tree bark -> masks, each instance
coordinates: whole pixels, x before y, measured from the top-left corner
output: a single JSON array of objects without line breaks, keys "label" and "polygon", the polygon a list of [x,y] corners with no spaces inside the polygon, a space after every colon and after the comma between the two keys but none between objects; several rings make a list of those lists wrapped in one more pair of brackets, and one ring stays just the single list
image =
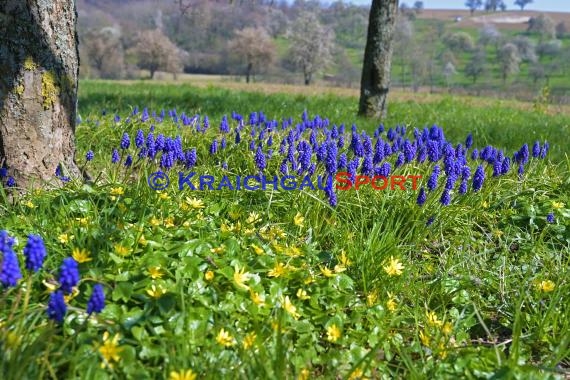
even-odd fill
[{"label": "tree bark", "polygon": [[79,57],[76,29],[77,14],[74,0],[47,1],[43,0],[2,0],[0,4],[0,69],[2,75],[0,79],[0,160],[14,178],[19,188],[36,187],[55,178],[55,171],[60,164],[64,167],[63,174],[75,177],[81,174],[74,161],[75,151],[75,130]]},{"label": "tree bark", "polygon": [[371,7],[369,18],[369,22],[362,74],[359,110],[360,115],[371,117],[386,117],[386,104],[390,83],[390,74],[393,49],[393,39],[396,19],[398,8],[398,0],[373,0]]}]

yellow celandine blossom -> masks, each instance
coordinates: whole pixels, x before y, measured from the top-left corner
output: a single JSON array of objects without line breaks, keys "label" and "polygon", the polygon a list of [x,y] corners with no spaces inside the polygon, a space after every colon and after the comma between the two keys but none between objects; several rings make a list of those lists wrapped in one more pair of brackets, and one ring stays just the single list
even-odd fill
[{"label": "yellow celandine blossom", "polygon": [[332,324],[326,328],[327,336],[327,340],[331,342],[336,342],[341,336],[341,331],[337,325],[336,324]]},{"label": "yellow celandine blossom", "polygon": [[145,238],[142,234],[138,240],[138,244],[140,244],[142,246],[146,246],[148,243]]},{"label": "yellow celandine blossom", "polygon": [[226,331],[222,328],[219,332],[216,338],[216,341],[221,345],[226,347],[230,347],[234,345],[235,345],[235,341],[233,337]]},{"label": "yellow celandine blossom", "polygon": [[299,319],[300,315],[297,311],[297,308],[291,303],[289,296],[286,296],[283,300],[283,296],[281,300],[281,301],[283,309],[288,313],[295,319]]},{"label": "yellow celandine blossom", "polygon": [[404,268],[403,264],[398,259],[391,256],[388,264],[384,266],[384,269],[386,273],[390,276],[392,276],[401,275]]},{"label": "yellow celandine blossom", "polygon": [[265,296],[258,293],[254,291],[250,290],[250,295],[251,299],[254,303],[260,307],[266,306],[265,305]]},{"label": "yellow celandine blossom", "polygon": [[559,202],[553,201],[552,203],[552,207],[555,209],[561,209],[565,207],[565,204],[563,202]]},{"label": "yellow celandine blossom", "polygon": [[202,211],[199,211],[195,216],[195,220],[200,221],[204,220],[204,216]]},{"label": "yellow celandine blossom", "polygon": [[304,221],[305,219],[300,212],[299,213],[298,211],[293,220],[295,225],[301,227],[305,226],[304,225]]},{"label": "yellow celandine blossom", "polygon": [[83,226],[87,226],[89,222],[89,218],[88,217],[85,217],[81,218],[75,218],[76,221],[78,221],[79,225]]},{"label": "yellow celandine blossom", "polygon": [[103,335],[103,344],[99,346],[98,351],[102,356],[104,361],[101,365],[102,368],[108,367],[111,368],[113,367],[113,362],[119,362],[121,358],[120,359],[120,354],[123,349],[119,345],[120,334],[115,334],[113,338],[109,340],[109,333],[105,332]]},{"label": "yellow celandine blossom", "polygon": [[427,321],[429,325],[434,326],[440,327],[443,326],[443,321],[439,320],[437,314],[433,311],[427,311],[426,314]]},{"label": "yellow celandine blossom", "polygon": [[285,249],[283,245],[281,245],[278,243],[274,241],[271,243],[273,250],[277,253],[283,253]]},{"label": "yellow celandine blossom", "polygon": [[159,199],[164,200],[168,200],[170,197],[167,193],[163,192],[158,192]]},{"label": "yellow celandine blossom", "polygon": [[164,273],[160,266],[151,266],[153,267],[149,267],[148,270],[149,274],[152,279],[159,279],[163,277]]},{"label": "yellow celandine blossom", "polygon": [[396,310],[397,306],[397,304],[394,296],[389,291],[388,294],[388,299],[386,303],[386,305],[389,311],[393,312]]},{"label": "yellow celandine blossom", "polygon": [[371,307],[376,304],[378,297],[378,292],[377,290],[373,290],[366,296],[367,302],[367,306],[370,307]]},{"label": "yellow celandine blossom", "polygon": [[443,359],[445,359],[447,356],[447,351],[444,343],[442,342],[441,341],[438,345],[438,355]]},{"label": "yellow celandine blossom", "polygon": [[175,226],[174,223],[174,217],[170,216],[171,217],[167,217],[164,221],[164,225],[166,228],[170,228]]},{"label": "yellow celandine blossom", "polygon": [[286,236],[286,235],[285,231],[281,228],[277,226],[272,226],[270,233],[273,237],[274,238],[285,238]]},{"label": "yellow celandine blossom", "polygon": [[322,274],[327,277],[331,277],[335,276],[335,273],[327,267],[322,267],[321,265],[320,269]]},{"label": "yellow celandine blossom", "polygon": [[26,205],[27,207],[32,209],[36,207],[32,201],[28,201],[25,203],[25,207]]},{"label": "yellow celandine blossom", "polygon": [[430,344],[430,340],[429,335],[425,334],[424,331],[420,331],[419,336],[421,341],[424,346],[429,347]]},{"label": "yellow celandine blossom", "polygon": [[488,208],[489,207],[489,203],[486,201],[485,200],[482,204],[483,209],[484,208]]},{"label": "yellow celandine blossom", "polygon": [[310,299],[305,289],[299,288],[296,294],[297,298],[302,299],[300,300],[305,300]]},{"label": "yellow celandine blossom", "polygon": [[342,272],[346,271],[347,268],[344,265],[338,264],[336,266],[335,264],[334,271],[336,273],[342,273]]},{"label": "yellow celandine blossom", "polygon": [[111,188],[110,193],[110,195],[117,196],[124,195],[124,191],[123,187],[118,187],[114,188]]},{"label": "yellow celandine blossom", "polygon": [[254,253],[256,253],[258,255],[262,255],[266,252],[262,248],[254,244],[251,244],[251,248],[253,249]]},{"label": "yellow celandine blossom", "polygon": [[364,378],[364,374],[362,369],[361,368],[357,368],[353,370],[348,378],[348,380],[361,380]]},{"label": "yellow celandine blossom", "polygon": [[72,256],[75,261],[79,263],[83,263],[87,262],[92,261],[92,259],[88,251],[84,249],[74,248],[72,251]]},{"label": "yellow celandine blossom", "polygon": [[150,220],[150,224],[153,226],[158,226],[162,224],[161,220],[156,218],[157,217],[152,217]]},{"label": "yellow celandine blossom", "polygon": [[131,250],[127,247],[123,246],[120,244],[116,244],[115,247],[115,251],[118,255],[123,256],[125,256],[129,255],[130,251]]},{"label": "yellow celandine blossom", "polygon": [[64,300],[66,304],[67,304],[77,296],[80,292],[78,287],[73,287],[71,293],[67,295],[64,295]]},{"label": "yellow celandine blossom", "polygon": [[163,295],[167,293],[167,290],[161,285],[158,286],[158,287],[154,284],[152,284],[150,289],[147,289],[146,291],[149,296],[156,299],[160,298]]},{"label": "yellow celandine blossom", "polygon": [[224,246],[226,245],[222,244],[220,246],[215,248],[211,248],[210,251],[215,254],[219,254],[224,252],[226,247]]},{"label": "yellow celandine blossom", "polygon": [[183,202],[179,204],[179,208],[183,211],[188,211],[190,207],[184,202]]},{"label": "yellow celandine blossom", "polygon": [[127,208],[125,204],[121,203],[120,202],[117,206],[120,211],[124,213],[125,211],[126,213]]},{"label": "yellow celandine blossom", "polygon": [[235,283],[238,288],[245,290],[249,290],[249,286],[245,285],[245,281],[246,283],[251,277],[253,275],[245,271],[245,267],[244,266],[241,270],[237,265],[233,268],[235,269],[233,277]]},{"label": "yellow celandine blossom", "polygon": [[205,273],[205,275],[204,276],[206,281],[210,281],[213,280],[215,275],[213,271],[209,270]]},{"label": "yellow celandine blossom", "polygon": [[231,219],[234,220],[234,221],[239,219],[241,215],[241,212],[236,210],[232,211],[231,210],[228,214]]},{"label": "yellow celandine blossom", "polygon": [[246,350],[250,349],[254,344],[256,340],[257,337],[255,332],[249,332],[245,337],[242,344],[243,344],[243,348]]},{"label": "yellow celandine blossom", "polygon": [[284,252],[287,256],[294,257],[298,257],[302,255],[302,253],[298,247],[286,247]]},{"label": "yellow celandine blossom", "polygon": [[449,322],[445,322],[441,330],[442,331],[444,335],[450,335],[453,331],[453,324]]},{"label": "yellow celandine blossom", "polygon": [[541,281],[538,285],[539,290],[543,291],[544,292],[552,292],[555,288],[556,286],[554,282],[550,280],[544,280],[546,281]]},{"label": "yellow celandine blossom", "polygon": [[254,234],[255,233],[255,229],[253,228],[246,228],[245,230],[244,228],[244,233],[246,236],[250,236]]},{"label": "yellow celandine blossom", "polygon": [[45,280],[41,281],[50,293],[58,289],[59,285],[55,283],[51,283]]},{"label": "yellow celandine blossom", "polygon": [[65,234],[60,234],[58,237],[58,241],[62,244],[66,244],[71,240],[73,239],[73,235],[69,236],[68,234],[64,233]]},{"label": "yellow celandine blossom", "polygon": [[268,272],[268,276],[277,278],[282,276],[286,274],[287,272],[287,267],[282,263],[278,263],[280,262],[276,263],[273,269]]},{"label": "yellow celandine blossom", "polygon": [[349,267],[352,263],[348,258],[346,255],[346,252],[343,250],[341,250],[341,254],[339,260],[342,265],[346,267]]},{"label": "yellow celandine blossom", "polygon": [[311,273],[308,277],[307,276],[303,282],[305,285],[309,285],[314,282],[315,282],[315,279]]},{"label": "yellow celandine blossom", "polygon": [[261,217],[259,213],[255,212],[250,212],[246,221],[249,224],[253,224],[257,222],[261,221]]},{"label": "yellow celandine blossom", "polygon": [[306,367],[299,372],[298,380],[309,380],[310,378],[310,372]]},{"label": "yellow celandine blossom", "polygon": [[175,371],[171,371],[170,373],[169,380],[194,380],[197,378],[197,374],[190,369],[186,369],[188,370]]},{"label": "yellow celandine blossom", "polygon": [[205,207],[203,201],[194,197],[195,198],[192,198],[186,197],[185,200],[187,204],[191,207],[195,209],[201,209]]},{"label": "yellow celandine blossom", "polygon": [[191,223],[189,222],[191,221],[186,221],[183,223],[183,227],[189,227]]}]

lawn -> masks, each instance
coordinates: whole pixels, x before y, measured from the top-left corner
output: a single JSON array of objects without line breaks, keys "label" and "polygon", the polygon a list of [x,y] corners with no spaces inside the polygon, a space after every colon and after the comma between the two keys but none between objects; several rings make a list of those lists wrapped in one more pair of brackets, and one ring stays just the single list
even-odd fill
[{"label": "lawn", "polygon": [[[382,122],[355,117],[358,99],[351,94],[311,93],[305,88],[288,92],[237,89],[145,82],[118,83],[87,81],[80,83],[76,160],[92,179],[86,182],[68,181],[64,167],[53,180],[64,187],[39,190],[11,201],[1,186],[0,256],[0,371],[6,379],[39,378],[168,378],[172,379],[269,378],[287,379],[384,378],[562,378],[570,373],[570,283],[570,167],[569,152],[570,116],[550,113],[546,106],[483,101],[449,96],[397,99],[389,104],[389,118]],[[370,184],[343,192],[334,186],[319,190],[316,177],[338,173],[420,176],[417,188],[375,190]],[[266,190],[234,189],[238,177],[261,174],[269,178],[290,175],[297,179],[295,191],[269,185]],[[199,176],[212,175],[219,190],[191,190],[186,178],[196,172],[190,181],[199,188]],[[170,178],[170,185],[159,192],[151,180],[157,171]],[[299,185],[308,179],[315,187]]]}]

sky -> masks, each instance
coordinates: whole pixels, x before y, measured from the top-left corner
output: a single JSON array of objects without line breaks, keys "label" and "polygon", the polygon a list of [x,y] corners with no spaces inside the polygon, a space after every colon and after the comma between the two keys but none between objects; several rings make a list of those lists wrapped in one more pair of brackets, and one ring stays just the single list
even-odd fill
[{"label": "sky", "polygon": [[[532,4],[527,5],[524,9],[542,11],[547,11],[570,12],[570,0],[534,0]],[[465,1],[463,0],[423,0],[425,8],[432,9],[467,9],[464,5]],[[505,2],[509,10],[521,9],[514,5],[514,0],[506,0]],[[351,2],[357,4],[370,4],[370,0],[348,0]],[[411,6],[416,0],[400,0],[400,3],[405,2]]]}]

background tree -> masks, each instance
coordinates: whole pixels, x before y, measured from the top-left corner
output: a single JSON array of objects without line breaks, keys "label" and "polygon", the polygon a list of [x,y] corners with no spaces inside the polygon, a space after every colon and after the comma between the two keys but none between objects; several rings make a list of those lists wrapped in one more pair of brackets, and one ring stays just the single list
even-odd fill
[{"label": "background tree", "polygon": [[547,40],[554,39],[556,35],[556,28],[554,20],[545,14],[541,14],[536,17],[531,17],[529,20],[529,25],[526,31],[530,33],[535,33],[539,34],[541,40]]},{"label": "background tree", "polygon": [[157,29],[153,30],[147,30],[140,33],[136,44],[129,52],[136,57],[139,68],[149,70],[150,74],[150,79],[153,79],[156,71],[161,70],[173,73],[181,72],[182,68],[179,50],[161,30]]},{"label": "background tree", "polygon": [[535,63],[538,59],[536,55],[536,48],[533,42],[528,37],[522,36],[516,36],[511,42],[516,45],[520,56],[521,60],[525,62]]},{"label": "background tree", "polygon": [[331,52],[334,46],[334,36],[333,32],[322,25],[315,14],[307,12],[301,14],[292,25],[290,35],[291,47],[289,53],[296,67],[303,71],[304,85],[309,85],[318,71],[326,67],[331,62]]},{"label": "background tree", "polygon": [[465,2],[465,6],[470,10],[471,15],[473,15],[476,10],[480,8],[483,4],[483,1],[481,0],[468,0]]},{"label": "background tree", "polygon": [[500,64],[500,71],[504,84],[506,81],[508,76],[519,72],[521,59],[519,55],[517,47],[512,43],[506,43],[501,49],[499,53],[498,59]]},{"label": "background tree", "polygon": [[54,174],[58,165],[63,165],[65,175],[79,176],[80,172],[74,161],[78,66],[75,1],[69,0],[57,0],[49,2],[36,0],[2,0],[0,4],[0,71],[2,75],[0,82],[0,165],[8,168],[8,172],[20,187],[37,186],[39,180],[49,181],[54,179]]},{"label": "background tree", "polygon": [[472,51],[474,47],[474,43],[472,37],[468,33],[464,32],[455,32],[457,33],[450,34],[444,37],[444,44],[450,49],[455,52],[467,52]]},{"label": "background tree", "polygon": [[446,62],[444,66],[443,71],[442,73],[445,79],[448,90],[451,86],[453,77],[457,74],[456,68],[452,62]]},{"label": "background tree", "polygon": [[479,78],[485,71],[486,58],[486,54],[485,49],[479,48],[472,54],[470,59],[465,68],[465,75],[472,79],[474,85]]},{"label": "background tree", "polygon": [[414,10],[417,14],[421,14],[424,8],[424,2],[422,1],[416,1],[413,6]]},{"label": "background tree", "polygon": [[88,32],[83,36],[80,46],[84,49],[87,61],[83,63],[92,66],[96,71],[96,76],[108,79],[118,79],[123,76],[124,62],[124,50],[120,39],[121,33],[118,27],[108,27]]},{"label": "background tree", "polygon": [[555,30],[556,38],[559,39],[563,39],[567,36],[566,35],[568,32],[566,25],[564,21],[562,21],[557,24],[556,25]]},{"label": "background tree", "polygon": [[407,17],[400,13],[397,18],[394,34],[394,61],[400,65],[400,81],[402,86],[405,86],[406,82],[406,69],[410,63],[410,56],[413,51],[413,47],[412,44],[414,31],[412,22]]},{"label": "background tree", "polygon": [[275,47],[269,35],[265,29],[260,27],[256,28],[247,27],[236,32],[234,39],[230,40],[229,47],[230,51],[244,63],[245,69],[246,82],[250,83],[250,77],[260,70],[263,66],[267,67],[275,58]]},{"label": "background tree", "polygon": [[386,111],[387,97],[390,85],[390,74],[393,46],[393,39],[398,6],[398,0],[373,0],[370,11],[366,45],[364,55],[364,60],[361,81],[361,88],[359,106],[359,114],[364,116],[375,117],[381,117],[386,116]]},{"label": "background tree", "polygon": [[515,0],[514,3],[516,5],[520,7],[521,11],[524,10],[525,6],[529,4],[533,3],[533,0]]}]

